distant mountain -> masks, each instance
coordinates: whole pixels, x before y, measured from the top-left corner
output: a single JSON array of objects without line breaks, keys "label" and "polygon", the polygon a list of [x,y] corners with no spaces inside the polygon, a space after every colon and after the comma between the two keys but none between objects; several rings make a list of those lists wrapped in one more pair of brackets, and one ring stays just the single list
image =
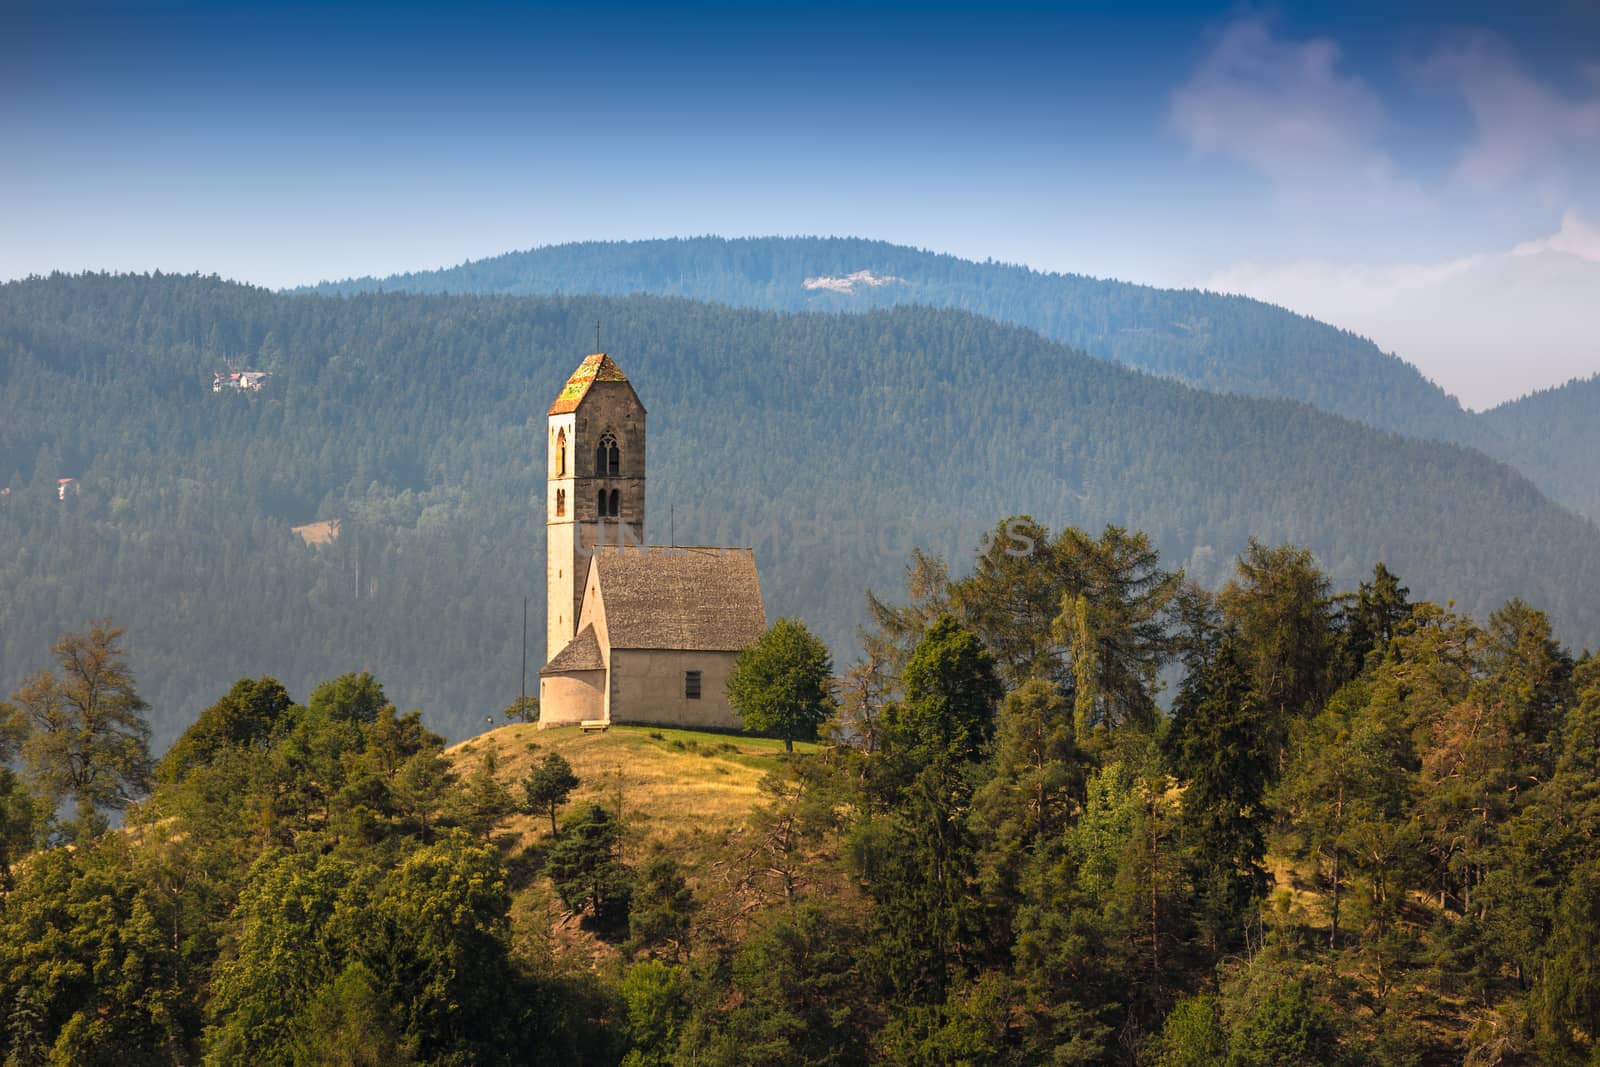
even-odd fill
[{"label": "distant mountain", "polygon": [[314,288],[326,294],[400,290],[420,293],[666,295],[774,310],[856,311],[907,304],[957,308],[1029,328],[1087,353],[1219,392],[1292,399],[1387,430],[1475,447],[1528,473],[1552,498],[1600,523],[1600,465],[1541,460],[1523,439],[1502,439],[1498,422],[1475,417],[1411,365],[1355,334],[1260,301],[1199,290],[1169,290],[1077,275],[1048,273],[990,261],[981,263],[877,241],[815,237],[730,239],[701,237],[627,242],[586,242],[514,252],[439,270],[329,283]]},{"label": "distant mountain", "polygon": [[1386,429],[1449,440],[1472,441],[1472,419],[1452,399],[1413,367],[1354,334],[1259,301],[1198,290],[1169,290],[1072,274],[1047,273],[991,261],[981,263],[883,242],[849,238],[697,238],[622,242],[585,242],[514,252],[446,269],[329,283],[315,288],[325,294],[399,289],[412,292],[534,295],[651,293],[775,310],[854,311],[907,304],[957,308],[1023,326],[1096,356],[1187,381],[1212,391],[1294,399]]},{"label": "distant mountain", "polygon": [[1564,487],[1564,501],[1583,514],[1600,518],[1600,374],[1532,394],[1490,410],[1481,416],[1518,456],[1517,465],[1538,484]]},{"label": "distant mountain", "polygon": [[[1518,473],[1467,448],[1403,438],[1288,401],[1217,395],[1092,358],[1026,330],[962,312],[909,306],[859,315],[783,314],[656,297],[288,296],[199,277],[54,277],[0,285],[0,479],[13,488],[0,510],[0,694],[45,662],[52,637],[105,614],[131,626],[128,645],[164,741],[242,674],[275,673],[302,698],[314,681],[348,670],[372,669],[396,699],[455,735],[473,730],[517,693],[522,596],[532,598],[530,648],[542,649],[544,414],[556,389],[589,349],[595,320],[649,409],[649,539],[755,546],[770,614],[800,614],[842,652],[850,648],[867,586],[893,592],[911,546],[947,552],[958,571],[997,519],[1024,511],[1052,526],[1117,524],[1149,530],[1168,563],[1215,584],[1250,537],[1308,544],[1345,587],[1383,559],[1421,596],[1449,598],[1480,616],[1513,595],[1549,610],[1569,643],[1600,641],[1600,530],[1553,505]],[[215,372],[268,371],[262,390],[212,389]]]}]

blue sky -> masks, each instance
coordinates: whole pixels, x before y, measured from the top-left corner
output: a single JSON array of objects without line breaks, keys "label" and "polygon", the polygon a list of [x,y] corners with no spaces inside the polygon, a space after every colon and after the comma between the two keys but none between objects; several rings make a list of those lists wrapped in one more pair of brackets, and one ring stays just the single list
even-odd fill
[{"label": "blue sky", "polygon": [[1477,407],[1600,367],[1600,4],[1422,5],[1398,16],[1379,4],[1157,6],[1020,4],[381,5],[29,4],[0,5],[0,278],[58,269],[201,270],[272,286],[430,267],[556,241],[694,234],[844,233],[1094,275],[1248,292],[1369,334]]}]

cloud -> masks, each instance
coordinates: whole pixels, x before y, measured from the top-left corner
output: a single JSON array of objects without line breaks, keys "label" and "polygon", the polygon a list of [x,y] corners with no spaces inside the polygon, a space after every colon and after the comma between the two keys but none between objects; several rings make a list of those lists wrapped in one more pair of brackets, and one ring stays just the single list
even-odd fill
[{"label": "cloud", "polygon": [[1278,266],[1238,265],[1206,279],[1205,288],[1250,295],[1360,333],[1410,362],[1470,407],[1480,408],[1600,370],[1600,303],[1592,297],[1600,288],[1600,228],[1568,212],[1558,232],[1499,252],[1422,263],[1342,264],[1312,259]]},{"label": "cloud", "polygon": [[1487,257],[1475,256],[1430,263],[1364,264],[1342,264],[1319,260],[1305,260],[1285,265],[1268,267],[1250,263],[1239,264],[1210,276],[1205,285],[1208,289],[1254,296],[1345,326],[1340,320],[1306,310],[1308,305],[1383,310],[1406,304],[1417,292],[1437,288],[1479,266]]},{"label": "cloud", "polygon": [[1382,100],[1361,77],[1341,71],[1342,52],[1336,42],[1322,37],[1298,42],[1276,38],[1264,19],[1246,18],[1228,24],[1190,78],[1171,98],[1169,126],[1198,153],[1223,156],[1248,165],[1274,180],[1282,194],[1293,198],[1311,194],[1321,201],[1416,201],[1422,197],[1417,185],[1399,176],[1380,142],[1389,121]]},{"label": "cloud", "polygon": [[[1503,41],[1489,34],[1474,34],[1442,47],[1424,67],[1425,76],[1460,93],[1474,119],[1475,138],[1457,164],[1457,174],[1470,185],[1491,192],[1525,178],[1546,184],[1565,177],[1561,166],[1572,149],[1600,145],[1600,95],[1573,97],[1560,92],[1530,75],[1517,61]],[[1582,70],[1600,94],[1600,68],[1592,66]]]},{"label": "cloud", "polygon": [[1543,252],[1565,253],[1600,264],[1600,226],[1587,223],[1570,210],[1564,217],[1560,230],[1554,235],[1518,244],[1512,251],[1513,255],[1521,256],[1536,255]]},{"label": "cloud", "polygon": [[878,275],[869,270],[860,270],[844,276],[819,276],[804,278],[803,285],[806,290],[816,290],[829,291],[847,294],[853,293],[857,285],[868,288],[874,288],[902,282],[902,279],[892,275]]}]

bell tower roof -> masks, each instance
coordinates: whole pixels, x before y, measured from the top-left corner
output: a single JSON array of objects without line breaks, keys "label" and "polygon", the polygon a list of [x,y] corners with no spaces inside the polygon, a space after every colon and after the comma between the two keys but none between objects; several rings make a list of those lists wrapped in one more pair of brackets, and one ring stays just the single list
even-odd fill
[{"label": "bell tower roof", "polygon": [[628,379],[607,353],[596,353],[588,356],[581,362],[562,388],[547,414],[551,416],[575,412],[595,382],[613,382],[628,383]]}]

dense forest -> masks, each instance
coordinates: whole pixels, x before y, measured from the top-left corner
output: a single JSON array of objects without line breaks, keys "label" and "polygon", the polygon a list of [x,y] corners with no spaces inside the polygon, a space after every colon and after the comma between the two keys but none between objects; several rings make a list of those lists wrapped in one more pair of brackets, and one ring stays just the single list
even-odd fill
[{"label": "dense forest", "polygon": [[[271,677],[244,678],[217,695],[158,764],[149,759],[138,675],[115,628],[65,635],[0,715],[0,1052],[13,1064],[852,1064],[1444,1065],[1589,1064],[1600,1054],[1600,848],[1600,661],[1565,648],[1540,610],[1513,598],[1480,623],[1413,594],[1386,566],[1339,594],[1305,548],[1249,543],[1214,594],[1169,568],[1142,533],[1045,529],[1023,515],[1002,523],[957,580],[937,555],[914,553],[901,596],[871,597],[861,653],[819,705],[822,743],[778,756],[738,828],[686,850],[639,838],[622,783],[601,802],[568,803],[581,781],[560,754],[536,743],[526,776],[501,773],[492,733],[470,764],[389,701],[378,679],[353,672],[314,687],[303,704]],[[1161,677],[1177,679],[1170,713],[1157,700]]]},{"label": "dense forest", "polygon": [[1490,410],[1482,416],[1519,457],[1517,465],[1538,484],[1568,486],[1565,502],[1581,514],[1600,519],[1600,386],[1600,374],[1532,394]]},{"label": "dense forest", "polygon": [[[108,615],[129,626],[128,650],[141,665],[158,750],[235,677],[268,671],[298,692],[352,667],[379,674],[400,706],[426,708],[431,727],[454,737],[472,732],[519,687],[522,597],[533,598],[531,648],[542,648],[542,438],[547,403],[593,342],[595,325],[650,409],[649,540],[754,546],[770,614],[801,614],[842,655],[853,649],[862,588],[890,586],[913,544],[962,559],[983,535],[975,516],[1027,512],[1053,524],[1138,527],[1195,581],[1215,587],[1250,536],[1307,544],[1337,582],[1352,583],[1375,558],[1403,572],[1421,597],[1456,597],[1456,609],[1478,619],[1517,594],[1539,603],[1575,646],[1600,637],[1600,531],[1550,503],[1523,477],[1469,449],[1394,436],[1287,401],[1217,395],[1085,356],[1032,332],[957,311],[906,307],[856,315],[784,314],[649,297],[289,296],[201,277],[90,275],[33,279],[0,288],[0,487],[0,676],[0,692],[19,684],[56,635]],[[235,366],[271,373],[261,392],[212,391],[213,373]],[[339,520],[337,540],[310,547],[290,530],[312,520]]]},{"label": "dense forest", "polygon": [[[1348,331],[1249,298],[1196,290],[1171,290],[990,262],[979,263],[884,242],[844,238],[701,238],[623,242],[585,242],[510,253],[445,269],[323,284],[316,292],[345,293],[392,290],[434,293],[668,295],[776,310],[856,311],[906,304],[956,308],[1023,326],[1095,356],[1190,382],[1208,390],[1292,399],[1387,430],[1475,447],[1521,469],[1552,498],[1600,523],[1600,470],[1593,462],[1597,407],[1577,396],[1562,402],[1575,417],[1545,424],[1473,415],[1403,360]],[[844,279],[860,272],[873,276],[847,285],[807,287],[807,279]]]}]

